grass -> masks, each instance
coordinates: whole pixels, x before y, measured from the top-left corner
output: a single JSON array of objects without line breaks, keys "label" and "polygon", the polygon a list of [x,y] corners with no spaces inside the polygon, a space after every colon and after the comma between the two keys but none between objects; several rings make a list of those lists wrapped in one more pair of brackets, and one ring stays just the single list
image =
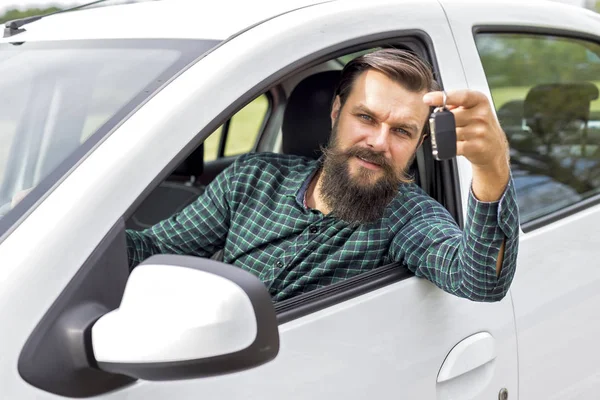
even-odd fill
[{"label": "grass", "polygon": [[[232,117],[224,153],[225,156],[230,156],[245,153],[252,149],[256,141],[261,126],[268,109],[268,100],[264,94],[247,105]],[[210,161],[217,158],[217,153],[221,135],[222,127],[220,127],[205,140],[205,161]]]}]

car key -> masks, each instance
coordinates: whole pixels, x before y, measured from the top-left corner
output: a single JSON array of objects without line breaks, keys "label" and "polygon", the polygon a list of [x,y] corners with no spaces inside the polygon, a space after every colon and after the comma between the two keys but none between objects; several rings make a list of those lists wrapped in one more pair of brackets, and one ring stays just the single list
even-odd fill
[{"label": "car key", "polygon": [[444,103],[442,107],[437,107],[430,116],[429,121],[432,143],[432,154],[437,161],[450,159],[456,157],[457,147],[456,128],[454,115],[446,106],[446,94],[444,91]]}]

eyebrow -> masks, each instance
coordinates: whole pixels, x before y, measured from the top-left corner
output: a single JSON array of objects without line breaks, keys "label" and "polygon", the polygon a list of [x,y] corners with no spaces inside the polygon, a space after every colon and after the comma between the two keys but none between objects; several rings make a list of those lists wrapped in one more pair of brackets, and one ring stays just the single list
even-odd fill
[{"label": "eyebrow", "polygon": [[[404,123],[400,122],[400,123],[391,124],[393,128],[399,128],[403,129],[407,131],[413,135],[418,134],[420,128],[416,124],[408,123]],[[355,113],[357,112],[366,114],[375,118],[376,119],[380,119],[377,114],[364,105],[360,104],[356,106],[351,110]]]}]

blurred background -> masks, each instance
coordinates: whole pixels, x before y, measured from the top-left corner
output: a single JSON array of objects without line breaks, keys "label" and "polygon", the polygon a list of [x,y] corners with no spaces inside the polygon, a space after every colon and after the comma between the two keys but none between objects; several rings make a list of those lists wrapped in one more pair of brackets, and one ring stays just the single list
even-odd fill
[{"label": "blurred background", "polygon": [[[15,19],[36,15],[45,14],[92,2],[94,0],[0,0],[0,23]],[[154,0],[110,0],[99,4],[95,6],[134,3],[144,1],[156,1]]]},{"label": "blurred background", "polygon": [[[34,15],[45,14],[56,11],[91,2],[93,0],[4,0],[0,0],[0,24],[10,20]],[[600,0],[547,0],[571,4],[600,12]],[[97,6],[119,4],[133,3],[143,1],[158,1],[156,0],[110,0],[106,2],[98,4]],[[161,0],[165,2],[170,0]]]}]

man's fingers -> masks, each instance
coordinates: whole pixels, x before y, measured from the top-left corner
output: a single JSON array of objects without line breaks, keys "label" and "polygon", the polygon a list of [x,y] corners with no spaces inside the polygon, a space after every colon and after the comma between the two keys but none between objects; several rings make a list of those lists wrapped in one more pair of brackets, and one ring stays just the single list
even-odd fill
[{"label": "man's fingers", "polygon": [[464,156],[465,154],[465,148],[468,142],[466,141],[457,141],[457,156]]},{"label": "man's fingers", "polygon": [[473,139],[473,133],[471,130],[460,127],[456,127],[456,133],[457,141],[467,141]]},{"label": "man's fingers", "polygon": [[471,120],[474,114],[472,110],[473,109],[455,108],[452,111],[454,115],[455,121],[455,126],[458,128],[467,126],[473,122]]},{"label": "man's fingers", "polygon": [[[461,90],[454,90],[446,92],[447,96],[446,101],[446,105],[451,106],[468,108],[472,108],[483,102],[487,102],[487,98],[483,93],[466,89]],[[442,91],[436,91],[434,92],[430,92],[424,95],[423,100],[427,105],[436,107],[444,105],[444,96]]]}]

